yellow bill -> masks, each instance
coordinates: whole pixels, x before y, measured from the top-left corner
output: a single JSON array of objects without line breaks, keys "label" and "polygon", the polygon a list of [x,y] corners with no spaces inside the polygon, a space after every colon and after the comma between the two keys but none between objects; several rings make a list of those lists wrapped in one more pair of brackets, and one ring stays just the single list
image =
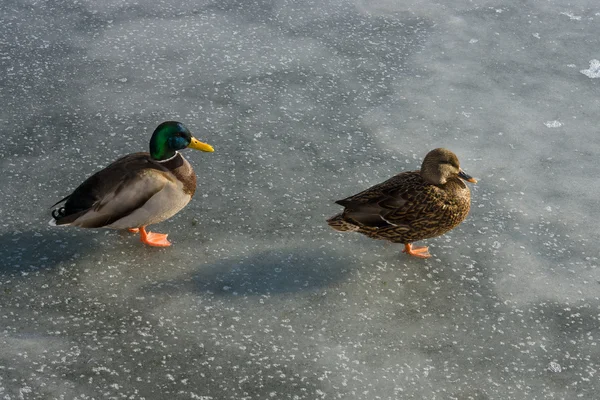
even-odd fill
[{"label": "yellow bill", "polygon": [[193,137],[190,143],[190,144],[186,147],[205,152],[214,152],[214,148],[210,145],[206,143],[204,143]]}]

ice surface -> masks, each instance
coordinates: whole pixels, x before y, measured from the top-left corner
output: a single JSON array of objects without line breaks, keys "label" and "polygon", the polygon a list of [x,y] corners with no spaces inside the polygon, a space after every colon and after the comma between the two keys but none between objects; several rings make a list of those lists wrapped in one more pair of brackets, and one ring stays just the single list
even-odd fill
[{"label": "ice surface", "polygon": [[[600,10],[596,1],[503,3],[487,1],[342,1],[114,1],[46,2],[18,0],[0,3],[0,93],[2,97],[0,155],[0,398],[5,399],[437,399],[597,399],[600,388],[600,277],[597,221],[600,177],[598,126],[600,89],[595,78]],[[198,193],[182,212],[152,230],[168,233],[175,246],[165,249],[143,248],[136,236],[112,231],[48,227],[49,207],[95,171],[123,154],[146,149],[151,130],[165,119],[182,120],[198,137],[215,146],[215,154],[184,153],[198,173]],[[449,235],[426,241],[434,257],[426,261],[405,256],[397,246],[331,231],[323,220],[341,209],[332,203],[403,170],[417,168],[428,150],[442,145],[456,151],[466,172],[480,180],[472,186],[473,207],[467,220]]]}]

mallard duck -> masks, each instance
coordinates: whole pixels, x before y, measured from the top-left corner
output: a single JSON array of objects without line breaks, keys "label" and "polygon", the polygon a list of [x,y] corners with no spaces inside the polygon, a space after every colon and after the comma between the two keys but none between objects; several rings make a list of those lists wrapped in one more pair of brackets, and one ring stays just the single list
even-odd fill
[{"label": "mallard duck", "polygon": [[400,173],[381,183],[355,195],[335,202],[345,208],[343,212],[328,219],[328,224],[337,231],[349,231],[358,232],[375,239],[387,240],[394,243],[401,243],[405,245],[403,252],[416,257],[423,258],[431,257],[427,247],[413,247],[413,242],[442,235],[459,225],[466,217],[470,208],[470,192],[463,180],[473,183],[478,182],[474,178],[468,175],[461,169],[457,156],[448,149],[438,148],[429,152],[423,161],[421,170]]},{"label": "mallard duck", "polygon": [[196,139],[182,123],[174,121],[167,121],[160,124],[154,131],[150,140],[150,153],[142,152],[126,155],[94,174],[86,180],[69,195],[56,203],[53,207],[65,202],[62,206],[53,210],[51,224],[56,225],[69,225],[87,228],[105,227],[119,229],[127,229],[135,233],[139,232],[143,243],[152,246],[165,247],[171,245],[166,234],[147,232],[146,227],[170,218],[186,206],[196,191],[196,176],[191,164],[178,152],[186,147],[206,152],[214,152],[213,147]]}]

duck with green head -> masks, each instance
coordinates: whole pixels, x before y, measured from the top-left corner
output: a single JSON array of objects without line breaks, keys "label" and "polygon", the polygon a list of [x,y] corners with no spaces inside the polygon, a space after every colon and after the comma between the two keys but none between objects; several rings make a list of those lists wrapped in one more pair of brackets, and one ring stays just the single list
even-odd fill
[{"label": "duck with green head", "polygon": [[174,121],[167,121],[160,124],[155,130],[150,140],[150,153],[142,152],[130,154],[119,159],[88,178],[69,195],[55,204],[53,207],[65,202],[62,206],[53,210],[51,224],[56,225],[69,225],[87,228],[96,228],[105,227],[117,229],[126,229],[140,233],[142,242],[151,246],[165,247],[171,245],[166,234],[147,232],[145,227],[165,220],[173,216],[188,204],[196,190],[196,174],[187,160],[178,151],[189,148],[206,152],[214,152],[213,147],[196,139],[182,123]]}]

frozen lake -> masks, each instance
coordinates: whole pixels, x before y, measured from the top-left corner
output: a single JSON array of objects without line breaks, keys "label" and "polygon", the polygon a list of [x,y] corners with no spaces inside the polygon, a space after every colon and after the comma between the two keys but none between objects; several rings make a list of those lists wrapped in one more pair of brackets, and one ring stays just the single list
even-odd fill
[{"label": "frozen lake", "polygon": [[[0,166],[0,399],[496,399],[598,399],[600,388],[600,323],[599,212],[600,4],[597,0],[547,1],[430,0],[318,1],[265,0],[79,1],[4,0],[0,4]],[[93,173],[125,153],[147,150],[149,137],[159,122],[172,119],[185,123],[198,138],[215,146],[215,153],[184,152],[199,177],[197,195],[181,213],[151,229],[168,234],[173,246],[164,250],[141,245],[138,237],[113,231],[49,227],[50,207]],[[324,220],[342,209],[333,203],[405,170],[418,169],[426,152],[444,146],[456,152],[464,169],[480,181],[472,186],[472,209],[466,221],[447,235],[418,243],[430,246],[431,260],[407,257],[399,246],[331,230]]]}]

